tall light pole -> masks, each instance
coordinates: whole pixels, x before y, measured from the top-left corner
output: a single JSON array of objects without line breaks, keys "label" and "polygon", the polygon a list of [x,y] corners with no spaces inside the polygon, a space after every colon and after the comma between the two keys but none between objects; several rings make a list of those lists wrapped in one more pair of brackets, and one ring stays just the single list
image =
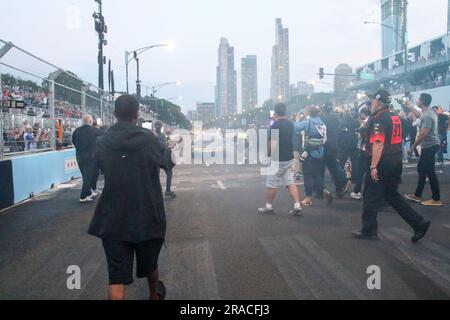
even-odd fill
[{"label": "tall light pole", "polygon": [[99,72],[98,79],[98,86],[102,91],[104,88],[104,70],[103,66],[106,62],[106,59],[103,54],[103,46],[108,44],[104,34],[107,33],[107,28],[104,17],[102,14],[102,0],[94,0],[98,3],[99,9],[98,13],[94,12],[93,16],[95,20],[95,29],[99,36],[98,57]]},{"label": "tall light pole", "polygon": [[402,11],[403,19],[402,17],[403,22],[402,31],[402,39],[404,46],[404,65],[405,69],[404,82],[404,86],[405,96],[407,93],[408,73],[408,61],[409,63],[408,54],[408,49],[407,28],[407,16],[408,0],[403,0],[402,3]]},{"label": "tall light pole", "polygon": [[[138,98],[140,99],[141,95],[140,94],[140,89],[139,68],[139,55],[148,50],[158,47],[167,47],[170,45],[168,44],[161,44],[157,45],[153,45],[130,51],[132,52],[126,51],[125,54],[126,76],[126,80],[127,94],[129,94],[129,74],[128,67],[129,63],[133,60],[136,60],[137,64],[137,77],[136,86]],[[130,60],[130,58],[131,53],[132,54],[132,58]]]}]

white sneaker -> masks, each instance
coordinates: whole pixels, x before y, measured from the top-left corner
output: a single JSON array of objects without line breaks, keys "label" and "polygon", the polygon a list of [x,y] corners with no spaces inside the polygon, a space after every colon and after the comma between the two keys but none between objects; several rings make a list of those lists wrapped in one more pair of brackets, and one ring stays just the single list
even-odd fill
[{"label": "white sneaker", "polygon": [[93,196],[87,196],[86,198],[82,199],[80,199],[80,203],[85,203],[94,201],[95,200],[91,197]]},{"label": "white sneaker", "polygon": [[91,195],[91,197],[96,197],[102,193],[98,190],[92,190]]},{"label": "white sneaker", "polygon": [[362,199],[362,195],[361,193],[357,193],[353,192],[350,194],[351,198],[352,198],[356,200],[360,200]]}]

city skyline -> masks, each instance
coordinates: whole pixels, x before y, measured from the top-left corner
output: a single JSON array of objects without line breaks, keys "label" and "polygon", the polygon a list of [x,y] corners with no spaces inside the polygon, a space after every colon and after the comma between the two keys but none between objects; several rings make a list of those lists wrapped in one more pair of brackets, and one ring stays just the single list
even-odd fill
[{"label": "city skyline", "polygon": [[257,55],[248,55],[241,59],[241,94],[242,98],[241,107],[242,110],[249,110],[253,109],[258,106],[258,96],[257,61]]},{"label": "city skyline", "polygon": [[[290,82],[318,80],[317,73],[319,67],[324,67],[326,71],[331,71],[342,62],[348,62],[354,68],[379,59],[381,50],[381,27],[377,25],[364,25],[363,20],[381,22],[380,0],[350,0],[334,1],[320,0],[312,2],[283,0],[277,1],[258,1],[250,0],[243,3],[236,0],[207,2],[201,1],[186,2],[177,0],[156,2],[151,5],[144,1],[133,0],[133,5],[125,7],[118,0],[111,0],[104,3],[104,13],[108,27],[106,55],[113,63],[117,90],[125,90],[124,51],[169,41],[177,46],[172,50],[154,49],[141,56],[141,77],[143,86],[180,80],[183,85],[165,88],[159,93],[162,98],[182,96],[183,110],[195,109],[196,101],[214,101],[214,94],[217,41],[222,35],[233,42],[237,60],[249,53],[258,55],[258,98],[260,105],[269,98],[271,78],[271,49],[273,45],[273,20],[280,16],[291,32],[290,47]],[[82,0],[40,1],[23,0],[4,2],[3,9],[7,12],[21,12],[23,24],[16,21],[11,15],[6,15],[0,20],[1,38],[11,41],[33,53],[57,65],[72,71],[84,79],[93,83],[97,83],[97,53],[98,41],[93,26],[92,14],[96,8],[95,2]],[[411,46],[444,34],[447,30],[448,0],[413,1],[409,2],[408,36]],[[51,18],[41,22],[39,28],[30,28],[32,20],[51,11]],[[68,25],[72,7],[79,8],[80,18],[74,26]],[[30,66],[29,61],[24,61],[27,70],[40,75],[48,74],[39,66]],[[130,63],[130,86],[134,93],[135,63]],[[316,91],[330,91],[328,85],[317,83]],[[428,19],[426,24],[414,23],[423,19],[424,13],[434,19]],[[16,63],[24,60],[20,55],[9,54]],[[126,32],[132,20],[134,33]],[[239,77],[241,72],[239,63],[236,67]],[[24,4],[31,9],[22,12]],[[308,12],[299,19],[299,12]],[[181,10],[172,12],[174,5]],[[148,12],[152,12],[152,19],[148,19]],[[1,72],[10,72],[5,67]],[[240,92],[237,101],[241,101]],[[258,8],[258,15],[253,13]],[[135,5],[141,9],[134,10]],[[332,82],[331,78],[324,81]]]},{"label": "city skyline", "polygon": [[380,0],[381,10],[382,35],[382,54],[381,58],[383,58],[403,50],[404,46],[403,33],[404,17],[403,8],[403,4],[405,0]]},{"label": "city skyline", "polygon": [[345,94],[344,93],[346,89],[350,84],[354,78],[353,77],[353,69],[350,65],[346,64],[340,64],[335,68],[334,73],[336,74],[334,77],[334,90],[335,98],[338,100],[345,98]]},{"label": "city skyline", "polygon": [[237,73],[235,67],[234,47],[231,46],[226,38],[221,38],[218,53],[218,65],[216,68],[216,81],[215,94],[216,116],[227,116],[237,112]]},{"label": "city skyline", "polygon": [[275,44],[272,48],[271,77],[271,81],[270,98],[276,102],[285,102],[289,100],[290,83],[289,38],[289,29],[283,26],[281,18],[276,18],[275,23]]}]

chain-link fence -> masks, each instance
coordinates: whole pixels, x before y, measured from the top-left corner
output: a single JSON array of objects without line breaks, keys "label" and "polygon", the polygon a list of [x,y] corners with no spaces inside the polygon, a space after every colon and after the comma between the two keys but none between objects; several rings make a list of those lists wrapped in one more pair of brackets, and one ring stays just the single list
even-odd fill
[{"label": "chain-link fence", "polygon": [[27,153],[54,150],[60,150],[71,146],[71,137],[74,130],[81,125],[83,115],[88,114],[92,115],[97,127],[108,127],[114,123],[113,108],[113,98],[109,92],[102,90],[91,84],[81,79],[70,71],[66,71],[38,57],[11,43],[0,39],[0,72],[1,80],[0,85],[2,97],[0,108],[0,158],[10,157]]}]

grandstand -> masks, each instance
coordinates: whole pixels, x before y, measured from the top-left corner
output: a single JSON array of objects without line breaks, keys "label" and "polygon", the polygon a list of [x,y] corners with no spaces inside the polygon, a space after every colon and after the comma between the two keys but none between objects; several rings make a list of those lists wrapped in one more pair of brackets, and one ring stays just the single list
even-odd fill
[{"label": "grandstand", "polygon": [[434,100],[433,104],[440,105],[448,110],[450,103],[450,35],[446,34],[437,38],[427,41],[408,50],[408,59],[405,67],[405,61],[404,52],[400,52],[376,61],[367,64],[356,69],[356,79],[347,90],[348,92],[348,101],[362,100],[367,92],[373,92],[381,88],[387,89],[395,96],[399,97],[407,93],[416,98],[421,92],[426,91],[433,95]]}]

